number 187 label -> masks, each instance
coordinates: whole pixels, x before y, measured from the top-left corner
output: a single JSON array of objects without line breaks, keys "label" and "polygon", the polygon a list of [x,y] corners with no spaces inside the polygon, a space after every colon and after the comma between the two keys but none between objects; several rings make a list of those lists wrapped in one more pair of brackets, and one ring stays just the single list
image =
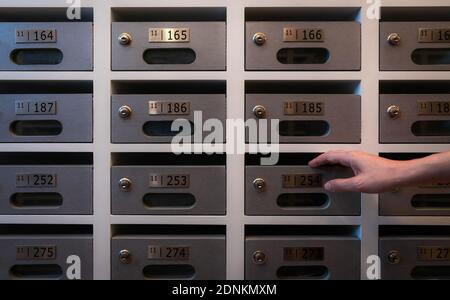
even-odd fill
[{"label": "number 187 label", "polygon": [[56,109],[57,104],[56,101],[16,101],[15,104],[15,114],[18,115],[56,115],[57,112]]}]

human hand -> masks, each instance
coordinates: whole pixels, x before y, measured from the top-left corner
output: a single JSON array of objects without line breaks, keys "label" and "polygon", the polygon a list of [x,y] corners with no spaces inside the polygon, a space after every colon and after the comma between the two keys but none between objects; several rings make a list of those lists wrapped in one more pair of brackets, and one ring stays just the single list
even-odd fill
[{"label": "human hand", "polygon": [[331,192],[340,192],[349,191],[367,193],[381,193],[395,190],[399,186],[402,181],[402,177],[406,175],[407,162],[401,161],[395,161],[382,158],[368,153],[357,151],[331,151],[316,158],[309,163],[310,167],[315,168],[326,165],[334,165],[338,164],[346,167],[350,167],[355,173],[354,177],[346,179],[337,179],[327,182],[323,188]]}]

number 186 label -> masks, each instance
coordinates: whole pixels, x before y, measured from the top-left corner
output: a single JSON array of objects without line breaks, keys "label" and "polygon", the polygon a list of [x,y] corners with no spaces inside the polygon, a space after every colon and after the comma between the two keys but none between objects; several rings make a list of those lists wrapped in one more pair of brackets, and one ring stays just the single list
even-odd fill
[{"label": "number 186 label", "polygon": [[190,102],[171,102],[153,101],[149,101],[149,114],[152,115],[189,115],[190,113]]}]

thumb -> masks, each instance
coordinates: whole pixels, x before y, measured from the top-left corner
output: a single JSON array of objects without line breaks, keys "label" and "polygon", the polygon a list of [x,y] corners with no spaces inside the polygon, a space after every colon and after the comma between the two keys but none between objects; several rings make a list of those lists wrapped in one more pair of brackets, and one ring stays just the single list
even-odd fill
[{"label": "thumb", "polygon": [[324,187],[327,191],[334,192],[359,192],[359,190],[356,177],[352,177],[354,178],[344,179],[338,179],[332,180],[326,183]]}]

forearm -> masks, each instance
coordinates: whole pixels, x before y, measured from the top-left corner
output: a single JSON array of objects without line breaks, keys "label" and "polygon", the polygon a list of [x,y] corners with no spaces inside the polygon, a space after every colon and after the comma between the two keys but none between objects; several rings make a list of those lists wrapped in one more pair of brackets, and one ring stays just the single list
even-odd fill
[{"label": "forearm", "polygon": [[441,153],[433,155],[420,159],[408,161],[404,162],[397,175],[399,186],[411,186],[444,183],[450,183],[450,152]]}]

